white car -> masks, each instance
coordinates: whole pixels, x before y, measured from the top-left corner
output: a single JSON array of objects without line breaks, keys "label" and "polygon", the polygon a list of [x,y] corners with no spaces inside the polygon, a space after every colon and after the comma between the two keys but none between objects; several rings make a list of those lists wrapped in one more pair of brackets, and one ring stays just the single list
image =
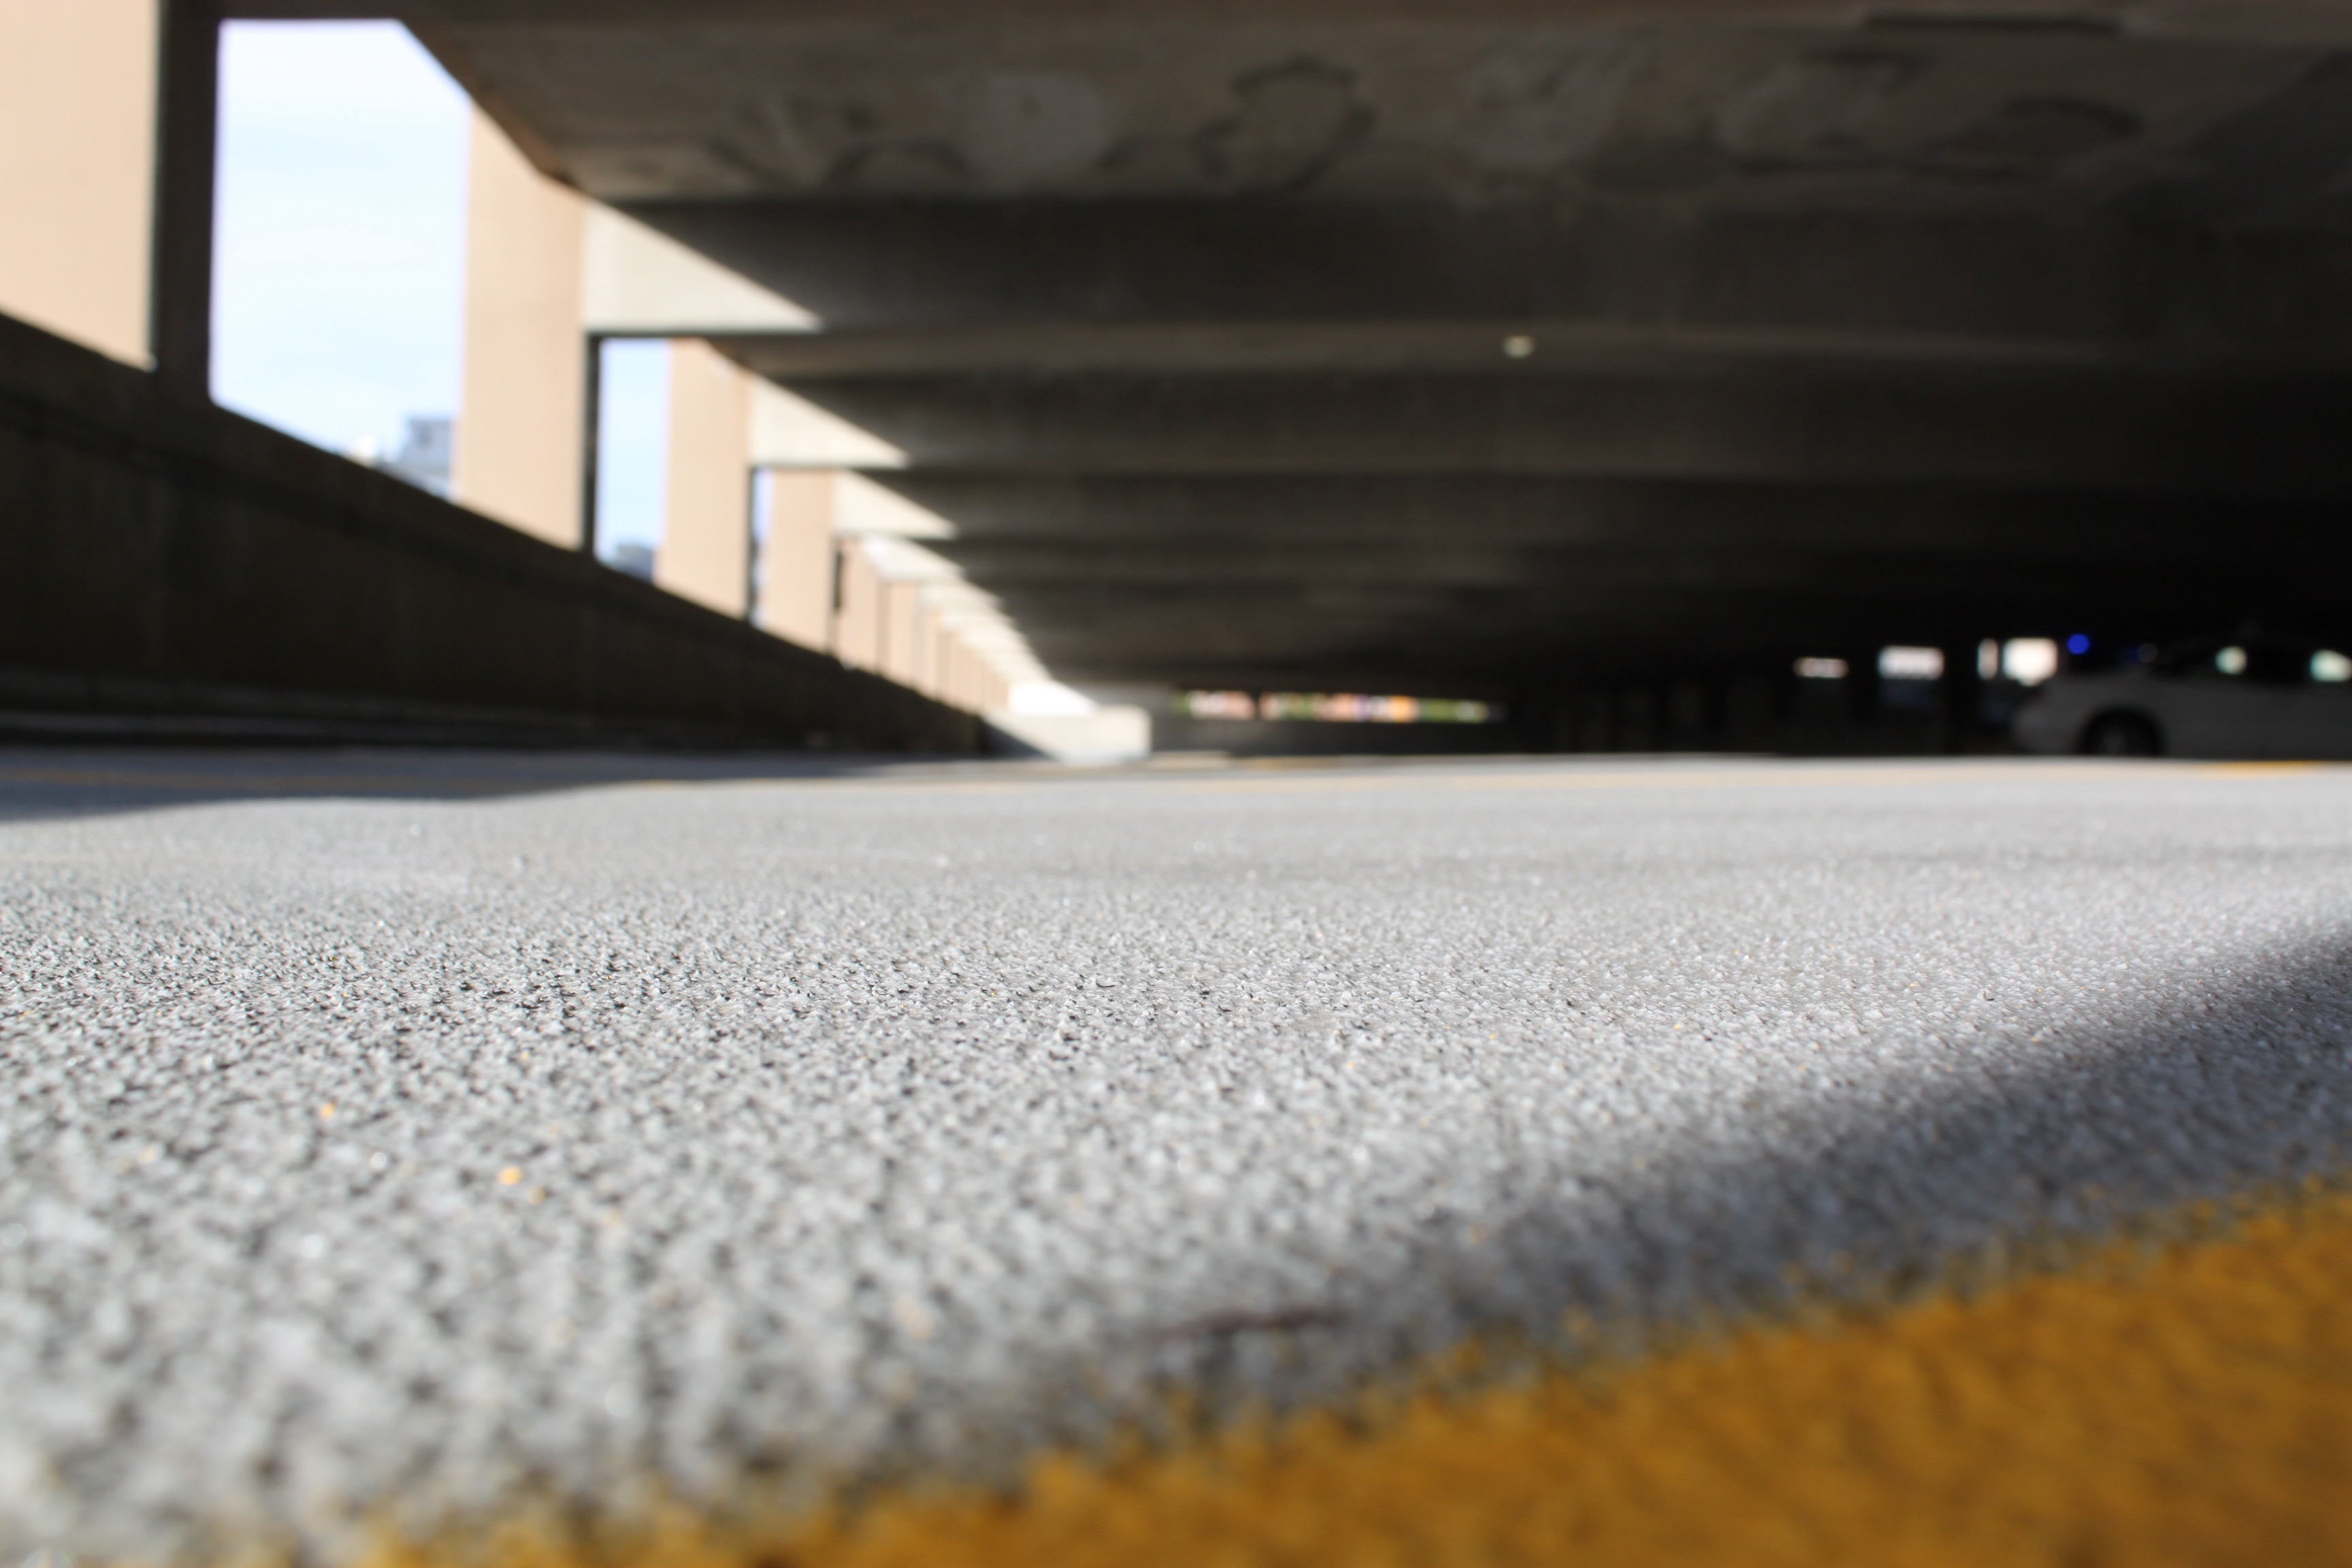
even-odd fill
[{"label": "white car", "polygon": [[2012,720],[2011,738],[2025,751],[2048,753],[2235,758],[2352,758],[2352,657],[2313,642],[2251,637],[2210,638],[2182,646],[2119,669],[2056,675],[2041,685]]}]

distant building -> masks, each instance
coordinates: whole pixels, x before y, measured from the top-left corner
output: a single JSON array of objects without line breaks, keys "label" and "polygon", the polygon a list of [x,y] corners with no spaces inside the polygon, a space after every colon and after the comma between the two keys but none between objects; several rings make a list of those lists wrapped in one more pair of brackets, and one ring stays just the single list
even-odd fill
[{"label": "distant building", "polygon": [[613,544],[604,554],[607,564],[616,570],[649,582],[653,579],[655,565],[655,552],[651,546],[635,542],[623,542]]},{"label": "distant building", "polygon": [[454,419],[445,416],[409,416],[403,443],[392,456],[378,465],[383,470],[445,498],[449,493],[454,451]]}]

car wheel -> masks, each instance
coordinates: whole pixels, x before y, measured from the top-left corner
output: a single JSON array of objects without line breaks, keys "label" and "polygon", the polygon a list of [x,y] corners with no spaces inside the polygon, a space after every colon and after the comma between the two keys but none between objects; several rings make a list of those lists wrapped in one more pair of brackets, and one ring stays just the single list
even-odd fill
[{"label": "car wheel", "polygon": [[2086,754],[2120,757],[2153,757],[2161,754],[2160,738],[2152,721],[2136,713],[2109,713],[2095,719],[2083,731],[2080,750]]}]

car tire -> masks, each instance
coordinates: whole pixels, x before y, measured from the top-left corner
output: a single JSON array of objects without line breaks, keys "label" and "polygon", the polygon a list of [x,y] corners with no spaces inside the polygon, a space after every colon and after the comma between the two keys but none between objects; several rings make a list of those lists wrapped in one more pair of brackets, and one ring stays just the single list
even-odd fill
[{"label": "car tire", "polygon": [[2079,749],[2084,754],[2117,757],[2156,757],[2162,753],[2161,739],[2156,727],[2145,715],[2122,712],[2103,714],[2092,721],[2083,731]]}]

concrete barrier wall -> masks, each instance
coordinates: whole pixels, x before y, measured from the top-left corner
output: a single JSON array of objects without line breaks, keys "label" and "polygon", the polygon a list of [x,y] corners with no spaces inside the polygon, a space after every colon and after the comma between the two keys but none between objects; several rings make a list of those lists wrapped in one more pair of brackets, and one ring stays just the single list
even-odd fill
[{"label": "concrete barrier wall", "polygon": [[968,753],[983,744],[979,720],[873,674],[855,670],[216,407],[168,391],[152,377],[9,318],[0,317],[0,724],[16,732],[106,730],[346,738],[636,740],[684,744],[824,745]]}]

